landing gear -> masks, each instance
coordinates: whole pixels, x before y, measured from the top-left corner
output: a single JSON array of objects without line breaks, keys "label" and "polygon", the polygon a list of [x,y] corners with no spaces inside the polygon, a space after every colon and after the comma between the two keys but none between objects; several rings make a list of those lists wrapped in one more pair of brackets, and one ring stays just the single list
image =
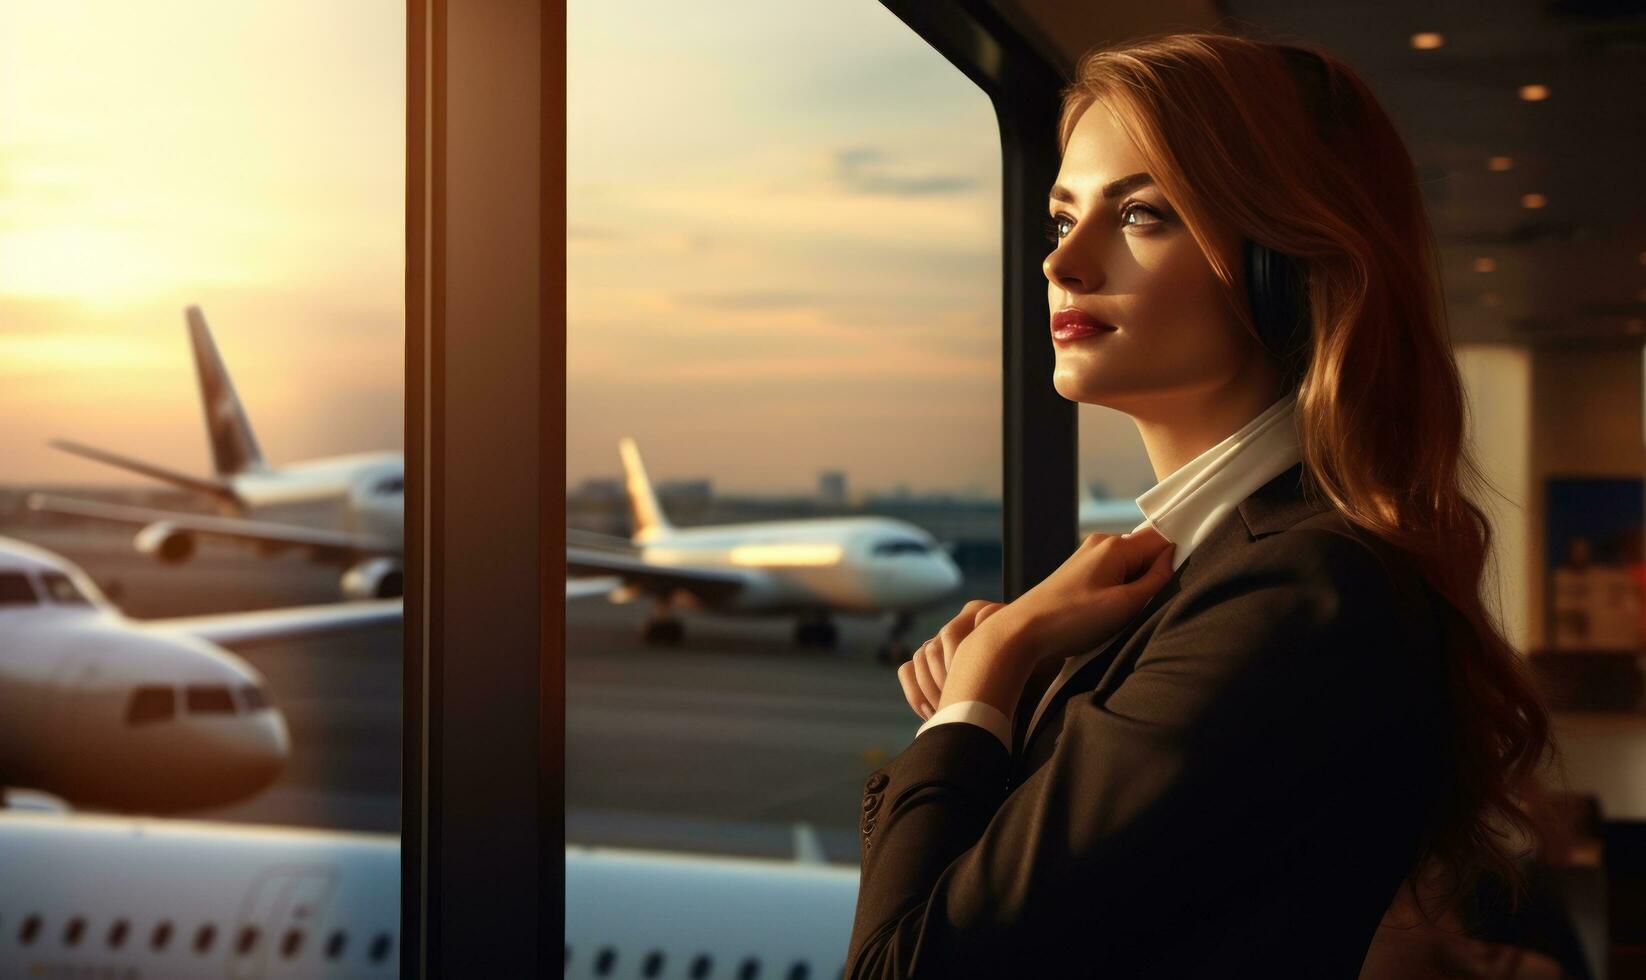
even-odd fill
[{"label": "landing gear", "polygon": [[900,611],[896,615],[886,641],[876,651],[875,658],[879,663],[900,665],[911,658],[913,651],[907,647],[902,638],[912,623],[912,615],[906,611]]},{"label": "landing gear", "polygon": [[829,620],[825,614],[820,613],[810,617],[803,617],[797,621],[794,637],[797,645],[803,647],[815,647],[831,650],[837,646],[838,634],[834,623]]},{"label": "landing gear", "polygon": [[680,644],[683,638],[683,625],[680,620],[669,615],[666,608],[659,612],[655,612],[647,621],[642,631],[643,641],[649,645],[661,645],[676,646]]}]

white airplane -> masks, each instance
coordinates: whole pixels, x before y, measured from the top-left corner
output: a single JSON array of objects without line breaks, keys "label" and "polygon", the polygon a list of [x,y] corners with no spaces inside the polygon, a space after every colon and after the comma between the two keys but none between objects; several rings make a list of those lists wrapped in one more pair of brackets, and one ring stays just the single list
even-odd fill
[{"label": "white airplane", "polygon": [[[962,575],[947,551],[927,531],[905,521],[881,517],[814,518],[678,528],[670,524],[655,495],[634,441],[626,436],[619,442],[633,527],[631,539],[610,539],[613,549],[567,544],[567,575],[621,579],[621,586],[568,580],[568,597],[602,594],[619,603],[649,594],[655,609],[642,634],[649,643],[678,643],[684,633],[680,621],[669,614],[675,606],[729,614],[798,615],[796,643],[833,648],[837,638],[830,612],[896,613],[888,640],[876,654],[883,662],[905,657],[900,638],[910,625],[912,611],[939,602],[957,589]],[[581,532],[568,536],[590,542],[604,537]]]},{"label": "white airplane", "polygon": [[30,509],[141,527],[133,542],[137,550],[165,562],[184,562],[194,553],[196,537],[211,537],[250,542],[265,554],[298,548],[318,561],[342,566],[341,592],[351,599],[389,598],[403,592],[404,463],[399,452],[372,452],[298,462],[275,468],[265,462],[247,417],[199,308],[191,305],[186,315],[215,469],[213,477],[196,476],[67,440],[52,440],[56,448],[212,497],[225,513],[220,516],[192,514],[34,494],[28,500]]},{"label": "white airplane", "polygon": [[399,975],[400,850],[398,836],[188,821],[0,811],[0,947],[0,976],[268,980],[276,978],[391,978]]},{"label": "white airplane", "polygon": [[567,845],[564,977],[760,977],[829,980],[843,975],[860,878],[858,867],[820,863],[698,855]]},{"label": "white airplane", "polygon": [[[395,835],[6,811],[0,819],[0,970],[4,976],[146,976],[182,980],[393,977],[399,974],[400,848]],[[860,872],[855,867],[566,845],[565,946],[563,973],[566,977],[734,975],[827,979],[841,975],[853,920]]]},{"label": "white airplane", "polygon": [[1087,495],[1079,499],[1077,515],[1078,536],[1083,539],[1086,535],[1096,532],[1111,534],[1129,533],[1145,519],[1142,510],[1133,499],[1102,499]]},{"label": "white airplane", "polygon": [[283,768],[289,749],[289,732],[258,670],[220,647],[401,622],[401,602],[388,600],[144,621],[128,620],[78,567],[45,549],[0,536],[0,787],[33,788],[84,806],[143,812],[166,812],[234,803],[267,787]]}]

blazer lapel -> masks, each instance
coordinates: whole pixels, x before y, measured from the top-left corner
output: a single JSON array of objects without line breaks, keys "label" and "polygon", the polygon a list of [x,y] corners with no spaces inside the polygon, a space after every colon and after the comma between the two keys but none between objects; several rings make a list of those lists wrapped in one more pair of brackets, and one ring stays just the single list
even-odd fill
[{"label": "blazer lapel", "polygon": [[1281,473],[1247,497],[1203,540],[1154,596],[1128,622],[1103,651],[1070,677],[1054,695],[1032,731],[1027,731],[1028,720],[1064,661],[1048,661],[1038,665],[1018,705],[1014,728],[1014,754],[1024,779],[1036,769],[1055,743],[1046,732],[1060,729],[1063,707],[1074,694],[1108,689],[1122,682],[1136,656],[1119,657],[1140,630],[1154,618],[1174,596],[1240,553],[1243,544],[1285,529],[1330,507],[1320,500],[1300,461]]}]

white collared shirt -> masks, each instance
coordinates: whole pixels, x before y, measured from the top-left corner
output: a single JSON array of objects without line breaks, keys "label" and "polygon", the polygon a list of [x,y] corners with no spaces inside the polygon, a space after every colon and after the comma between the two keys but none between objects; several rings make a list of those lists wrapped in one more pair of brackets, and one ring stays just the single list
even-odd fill
[{"label": "white collared shirt", "polygon": [[[1146,520],[1133,529],[1134,533],[1152,525],[1166,540],[1176,545],[1172,561],[1174,572],[1206,536],[1245,498],[1302,459],[1296,424],[1294,391],[1286,394],[1231,435],[1192,459],[1135,499]],[[989,703],[975,700],[953,703],[941,709],[919,727],[916,737],[939,724],[970,721],[992,732],[1012,751],[1012,720]],[[1067,658],[1059,674],[1046,689],[1025,733],[1032,733],[1047,705],[1066,680],[1107,647],[1111,640],[1089,651]]]}]

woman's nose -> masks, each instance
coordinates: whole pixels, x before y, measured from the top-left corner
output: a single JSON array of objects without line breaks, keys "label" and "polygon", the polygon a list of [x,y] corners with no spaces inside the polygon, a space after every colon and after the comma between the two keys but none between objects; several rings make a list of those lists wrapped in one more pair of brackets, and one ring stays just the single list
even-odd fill
[{"label": "woman's nose", "polygon": [[1043,261],[1043,272],[1050,283],[1072,293],[1082,293],[1094,291],[1101,285],[1102,275],[1098,259],[1087,250],[1071,247],[1069,239],[1065,238]]}]

